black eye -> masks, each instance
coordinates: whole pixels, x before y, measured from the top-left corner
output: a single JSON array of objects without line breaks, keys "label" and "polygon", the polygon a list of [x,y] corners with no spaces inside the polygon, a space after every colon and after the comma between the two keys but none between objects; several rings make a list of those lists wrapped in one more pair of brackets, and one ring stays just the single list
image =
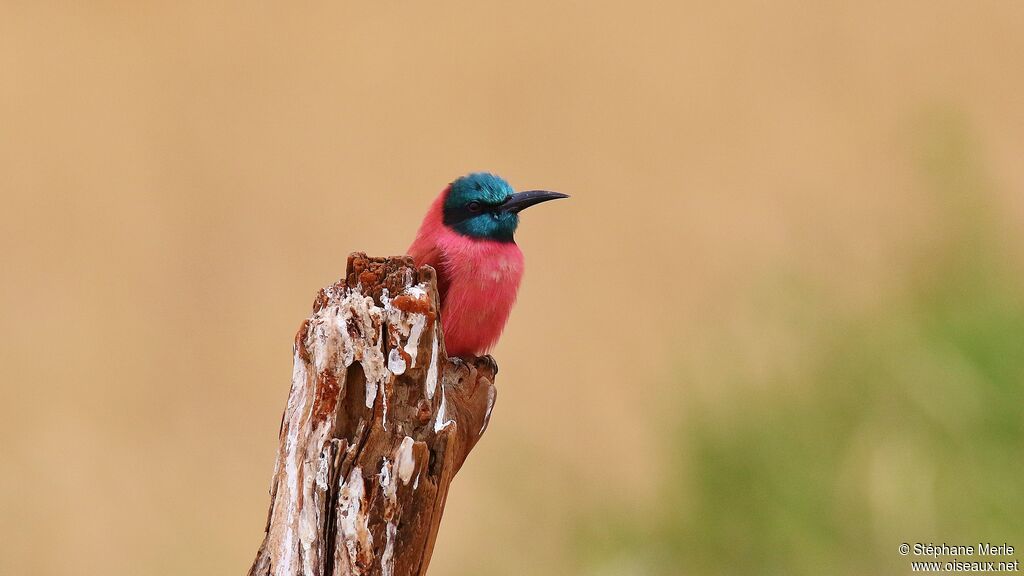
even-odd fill
[{"label": "black eye", "polygon": [[481,207],[480,203],[476,201],[473,201],[469,203],[467,207],[469,211],[473,213],[477,213],[481,211]]}]

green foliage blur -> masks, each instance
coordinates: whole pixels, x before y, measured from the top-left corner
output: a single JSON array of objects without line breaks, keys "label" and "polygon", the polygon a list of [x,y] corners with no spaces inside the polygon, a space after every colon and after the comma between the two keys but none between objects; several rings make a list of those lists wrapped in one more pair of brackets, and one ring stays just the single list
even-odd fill
[{"label": "green foliage blur", "polygon": [[656,500],[643,510],[595,510],[587,514],[578,535],[577,550],[582,573],[627,575],[726,574],[791,575],[909,573],[911,557],[899,556],[897,549],[902,542],[965,544],[992,542],[1024,547],[1024,490],[1024,286],[1007,253],[999,216],[988,203],[991,187],[972,144],[967,123],[955,114],[931,114],[917,131],[915,147],[920,183],[939,207],[940,233],[909,260],[901,287],[868,311],[846,312],[815,290],[810,276],[793,278],[762,295],[764,322],[780,322],[796,332],[806,356],[798,369],[775,367],[762,382],[731,382],[729,349],[721,351],[722,380],[745,393],[723,407],[705,393],[678,399],[687,408],[665,449],[669,469]]}]

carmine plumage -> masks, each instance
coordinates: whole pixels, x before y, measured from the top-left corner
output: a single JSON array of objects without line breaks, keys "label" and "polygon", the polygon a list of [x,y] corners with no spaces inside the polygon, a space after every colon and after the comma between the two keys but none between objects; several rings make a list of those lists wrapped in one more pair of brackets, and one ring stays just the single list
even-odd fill
[{"label": "carmine plumage", "polygon": [[420,265],[433,266],[438,274],[438,287],[442,305],[442,323],[448,355],[462,357],[484,354],[496,343],[502,332],[514,304],[524,269],[523,255],[513,238],[517,225],[519,211],[537,203],[568,196],[556,192],[536,191],[514,193],[510,185],[499,177],[485,173],[475,173],[458,179],[445,188],[431,205],[409,250],[409,255]]}]

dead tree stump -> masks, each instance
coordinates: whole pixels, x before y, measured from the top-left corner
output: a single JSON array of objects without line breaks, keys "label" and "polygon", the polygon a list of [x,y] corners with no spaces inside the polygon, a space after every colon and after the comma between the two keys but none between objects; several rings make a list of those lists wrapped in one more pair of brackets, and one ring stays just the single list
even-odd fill
[{"label": "dead tree stump", "polygon": [[301,326],[295,338],[292,383],[280,430],[280,441],[271,488],[271,502],[265,537],[248,575],[253,576],[409,576],[426,574],[450,483],[487,426],[497,393],[493,383],[497,369],[490,357],[466,361],[446,356],[441,325],[435,271],[427,266],[417,269],[409,257],[372,258],[357,252],[349,257],[346,277],[318,293],[311,316]]}]

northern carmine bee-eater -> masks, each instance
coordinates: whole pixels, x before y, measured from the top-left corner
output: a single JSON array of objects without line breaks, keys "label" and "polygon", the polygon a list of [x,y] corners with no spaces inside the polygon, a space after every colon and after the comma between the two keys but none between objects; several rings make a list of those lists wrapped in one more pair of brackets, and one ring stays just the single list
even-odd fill
[{"label": "northern carmine bee-eater", "polygon": [[524,267],[523,254],[513,239],[521,210],[539,203],[569,196],[556,192],[537,190],[516,193],[504,179],[489,173],[473,173],[456,180],[446,187],[430,206],[409,252],[418,265],[430,265],[436,269],[442,309],[442,323],[448,355],[461,357],[484,354],[497,342],[515,302]]}]

